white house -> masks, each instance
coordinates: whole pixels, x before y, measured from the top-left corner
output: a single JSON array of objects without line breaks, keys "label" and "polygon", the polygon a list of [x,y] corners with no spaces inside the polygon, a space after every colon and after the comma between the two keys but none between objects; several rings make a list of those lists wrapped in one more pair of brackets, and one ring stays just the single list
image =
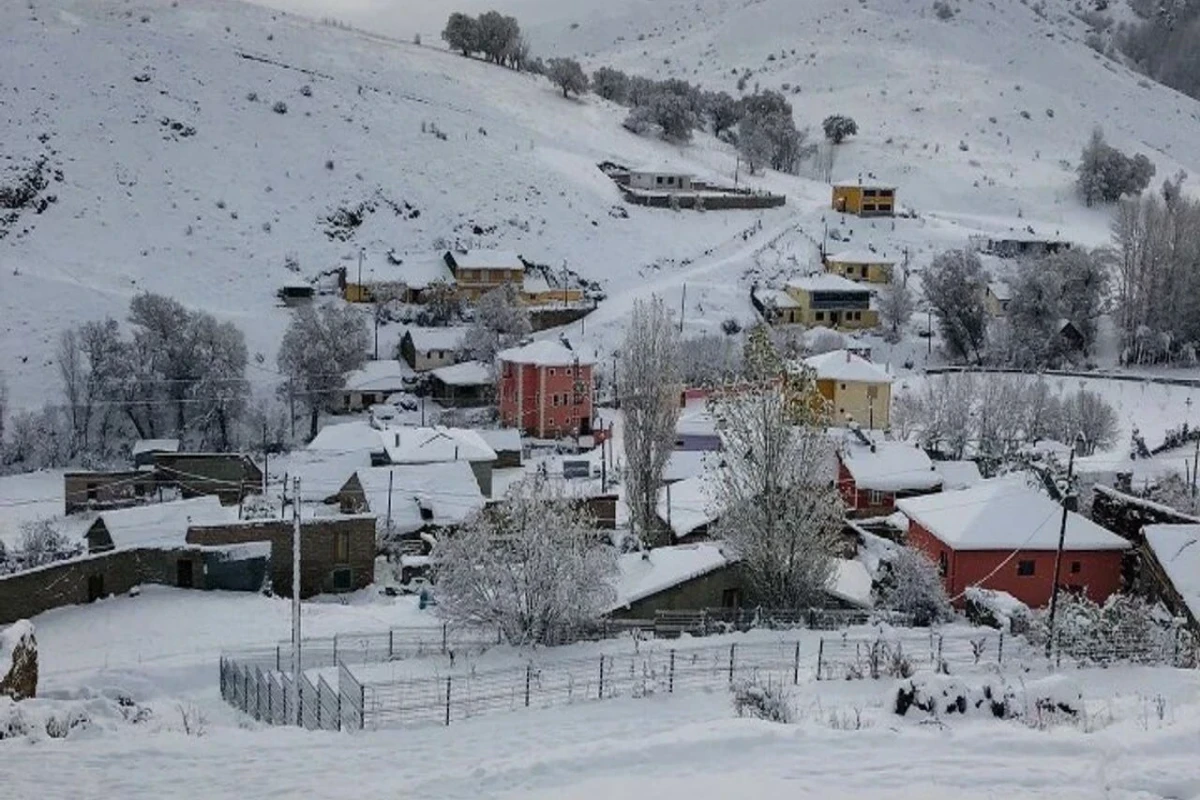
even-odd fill
[{"label": "white house", "polygon": [[456,364],[461,359],[464,339],[468,329],[464,327],[431,328],[419,327],[408,327],[402,337],[400,344],[400,354],[414,371],[423,372]]},{"label": "white house", "polygon": [[648,191],[692,191],[693,175],[668,165],[658,164],[648,164],[629,171],[629,186],[633,189]]},{"label": "white house", "polygon": [[383,403],[389,395],[403,391],[406,385],[405,378],[411,376],[409,370],[397,360],[368,361],[363,367],[353,372],[348,376],[343,389],[342,405],[344,410],[350,412],[360,411],[378,403]]}]

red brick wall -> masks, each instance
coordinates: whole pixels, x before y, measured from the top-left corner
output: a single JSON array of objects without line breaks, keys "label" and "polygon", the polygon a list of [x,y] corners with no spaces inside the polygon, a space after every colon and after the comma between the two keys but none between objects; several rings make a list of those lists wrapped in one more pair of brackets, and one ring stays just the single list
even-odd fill
[{"label": "red brick wall", "polygon": [[[546,438],[574,434],[580,420],[590,420],[592,416],[592,366],[580,365],[577,376],[575,366],[542,367],[525,364],[511,364],[506,362],[501,367],[500,390],[500,414],[503,425],[519,428],[529,435]],[[576,382],[583,383],[586,388],[582,394],[582,403],[574,403]],[[556,395],[565,398],[567,404],[555,406],[552,399]]]},{"label": "red brick wall", "polygon": [[869,492],[865,490],[858,490],[854,480],[845,466],[839,462],[838,475],[838,489],[851,517],[860,518],[889,515],[895,511],[895,495],[891,493],[883,493],[879,503],[871,505]]},{"label": "red brick wall", "polygon": [[[979,585],[985,588],[1007,592],[1031,607],[1048,606],[1052,592],[1055,551],[1021,551],[1001,566],[1013,551],[954,551],[914,521],[909,523],[908,544],[925,552],[936,564],[943,553],[946,557],[945,587],[952,598],[961,594],[968,586]],[[1122,588],[1122,551],[1064,551],[1060,575],[1060,586],[1082,589],[1091,600],[1100,603]],[[1033,575],[1018,575],[1021,561],[1034,561]],[[1072,564],[1078,564],[1079,572],[1072,572]],[[955,603],[960,606],[964,603],[960,597]]]}]

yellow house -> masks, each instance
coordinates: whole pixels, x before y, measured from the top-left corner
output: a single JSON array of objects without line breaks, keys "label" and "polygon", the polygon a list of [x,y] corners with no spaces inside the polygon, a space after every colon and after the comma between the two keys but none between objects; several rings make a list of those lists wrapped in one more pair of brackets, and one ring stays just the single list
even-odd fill
[{"label": "yellow house", "polygon": [[477,299],[480,295],[506,284],[516,284],[520,290],[525,276],[525,267],[519,256],[511,252],[491,250],[474,250],[470,251],[447,251],[444,255],[444,262],[451,271],[457,284],[459,296],[465,299]]},{"label": "yellow house", "polygon": [[882,184],[868,184],[859,180],[834,183],[832,189],[832,208],[838,212],[866,216],[893,215],[895,211],[895,203],[896,187]]},{"label": "yellow house", "polygon": [[884,429],[889,428],[892,377],[882,368],[845,349],[806,358],[803,362],[816,372],[818,390],[831,406],[834,426],[843,426],[852,421],[863,428]]},{"label": "yellow house", "polygon": [[828,256],[825,261],[827,272],[844,277],[855,282],[880,283],[890,282],[895,262],[868,250],[848,250]]},{"label": "yellow house", "polygon": [[577,303],[583,299],[583,291],[577,287],[556,288],[550,286],[547,280],[542,274],[528,273],[524,276],[520,297],[525,304],[535,306]]},{"label": "yellow house", "polygon": [[1007,315],[1009,305],[1012,295],[1011,289],[1005,282],[995,281],[986,285],[984,298],[985,308],[990,316],[997,317],[1002,317]]},{"label": "yellow house", "polygon": [[797,306],[791,314],[791,321],[811,327],[820,326],[841,329],[864,329],[877,327],[879,323],[878,311],[871,308],[871,294],[869,290],[838,275],[823,273],[792,279],[787,283],[786,292],[795,302]]},{"label": "yellow house", "polygon": [[455,279],[440,253],[398,254],[394,252],[365,252],[361,263],[357,267],[350,259],[341,268],[345,277],[342,287],[343,298],[348,302],[371,303],[381,299],[394,300],[407,303],[424,303],[423,294],[436,285],[454,286]]}]

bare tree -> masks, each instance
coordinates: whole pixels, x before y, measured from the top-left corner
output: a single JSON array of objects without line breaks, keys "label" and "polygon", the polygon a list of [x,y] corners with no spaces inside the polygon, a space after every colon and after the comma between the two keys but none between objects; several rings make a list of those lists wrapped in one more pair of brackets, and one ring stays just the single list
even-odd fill
[{"label": "bare tree", "polygon": [[0,448],[3,445],[8,404],[8,388],[6,379],[4,373],[0,372]]},{"label": "bare tree", "polygon": [[626,502],[629,507],[633,533],[645,542],[651,541],[658,526],[656,517],[657,497],[663,471],[674,445],[682,385],[680,378],[680,349],[677,329],[659,297],[636,302],[620,353],[620,403],[624,418],[624,431]]},{"label": "bare tree", "polygon": [[889,609],[912,615],[916,625],[926,626],[952,618],[952,609],[937,566],[921,552],[908,547],[900,547],[888,561],[886,575],[881,579],[883,604]]},{"label": "bare tree", "polygon": [[915,310],[915,301],[911,291],[907,285],[907,276],[900,276],[894,269],[890,279],[879,294],[879,314],[886,328],[886,339],[891,342],[899,342],[901,328],[906,324]]},{"label": "bare tree", "polygon": [[322,411],[332,410],[350,372],[362,366],[370,345],[370,335],[364,316],[353,308],[328,305],[318,309],[308,305],[298,309],[285,333],[278,356],[278,367],[289,379],[282,389],[283,394],[298,399],[308,410],[310,418],[310,438],[317,436],[319,416]]},{"label": "bare tree", "polygon": [[32,568],[74,556],[80,552],[80,545],[72,542],[56,528],[50,520],[43,519],[22,523],[21,528],[21,538],[18,548],[25,568]]},{"label": "bare tree", "polygon": [[532,328],[529,310],[522,302],[514,285],[509,284],[492,290],[482,295],[476,305],[474,322],[464,337],[463,348],[476,360],[491,363],[497,352],[518,343],[521,339],[531,333]]},{"label": "bare tree", "polygon": [[66,412],[72,429],[72,448],[74,452],[86,451],[88,447],[88,436],[93,405],[86,389],[87,378],[85,362],[76,329],[67,329],[61,333],[57,353],[59,373],[62,380]]},{"label": "bare tree", "polygon": [[718,515],[714,535],[724,540],[741,563],[758,601],[772,608],[800,609],[819,604],[834,572],[834,558],[840,546],[843,507],[834,482],[834,459],[831,443],[821,426],[794,423],[816,405],[815,398],[794,395],[784,382],[764,382],[751,389],[741,386],[716,394],[711,406],[723,445],[723,466],[716,467],[712,508]]},{"label": "bare tree", "polygon": [[570,640],[576,631],[610,609],[615,599],[614,582],[617,571],[616,550],[595,531],[595,523],[574,501],[555,492],[542,478],[530,477],[513,487],[506,502],[479,513],[452,535],[440,537],[432,555],[440,614],[455,624],[499,627],[511,644],[552,644]]}]

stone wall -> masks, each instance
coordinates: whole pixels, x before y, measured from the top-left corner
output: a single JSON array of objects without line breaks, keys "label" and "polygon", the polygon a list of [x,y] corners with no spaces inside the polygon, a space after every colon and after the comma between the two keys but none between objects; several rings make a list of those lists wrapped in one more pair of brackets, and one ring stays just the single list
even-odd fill
[{"label": "stone wall", "polygon": [[1090,514],[1094,522],[1132,542],[1138,543],[1142,541],[1141,529],[1146,525],[1155,524],[1200,524],[1200,519],[1182,513],[1161,504],[1132,496],[1104,486],[1096,485]]}]

